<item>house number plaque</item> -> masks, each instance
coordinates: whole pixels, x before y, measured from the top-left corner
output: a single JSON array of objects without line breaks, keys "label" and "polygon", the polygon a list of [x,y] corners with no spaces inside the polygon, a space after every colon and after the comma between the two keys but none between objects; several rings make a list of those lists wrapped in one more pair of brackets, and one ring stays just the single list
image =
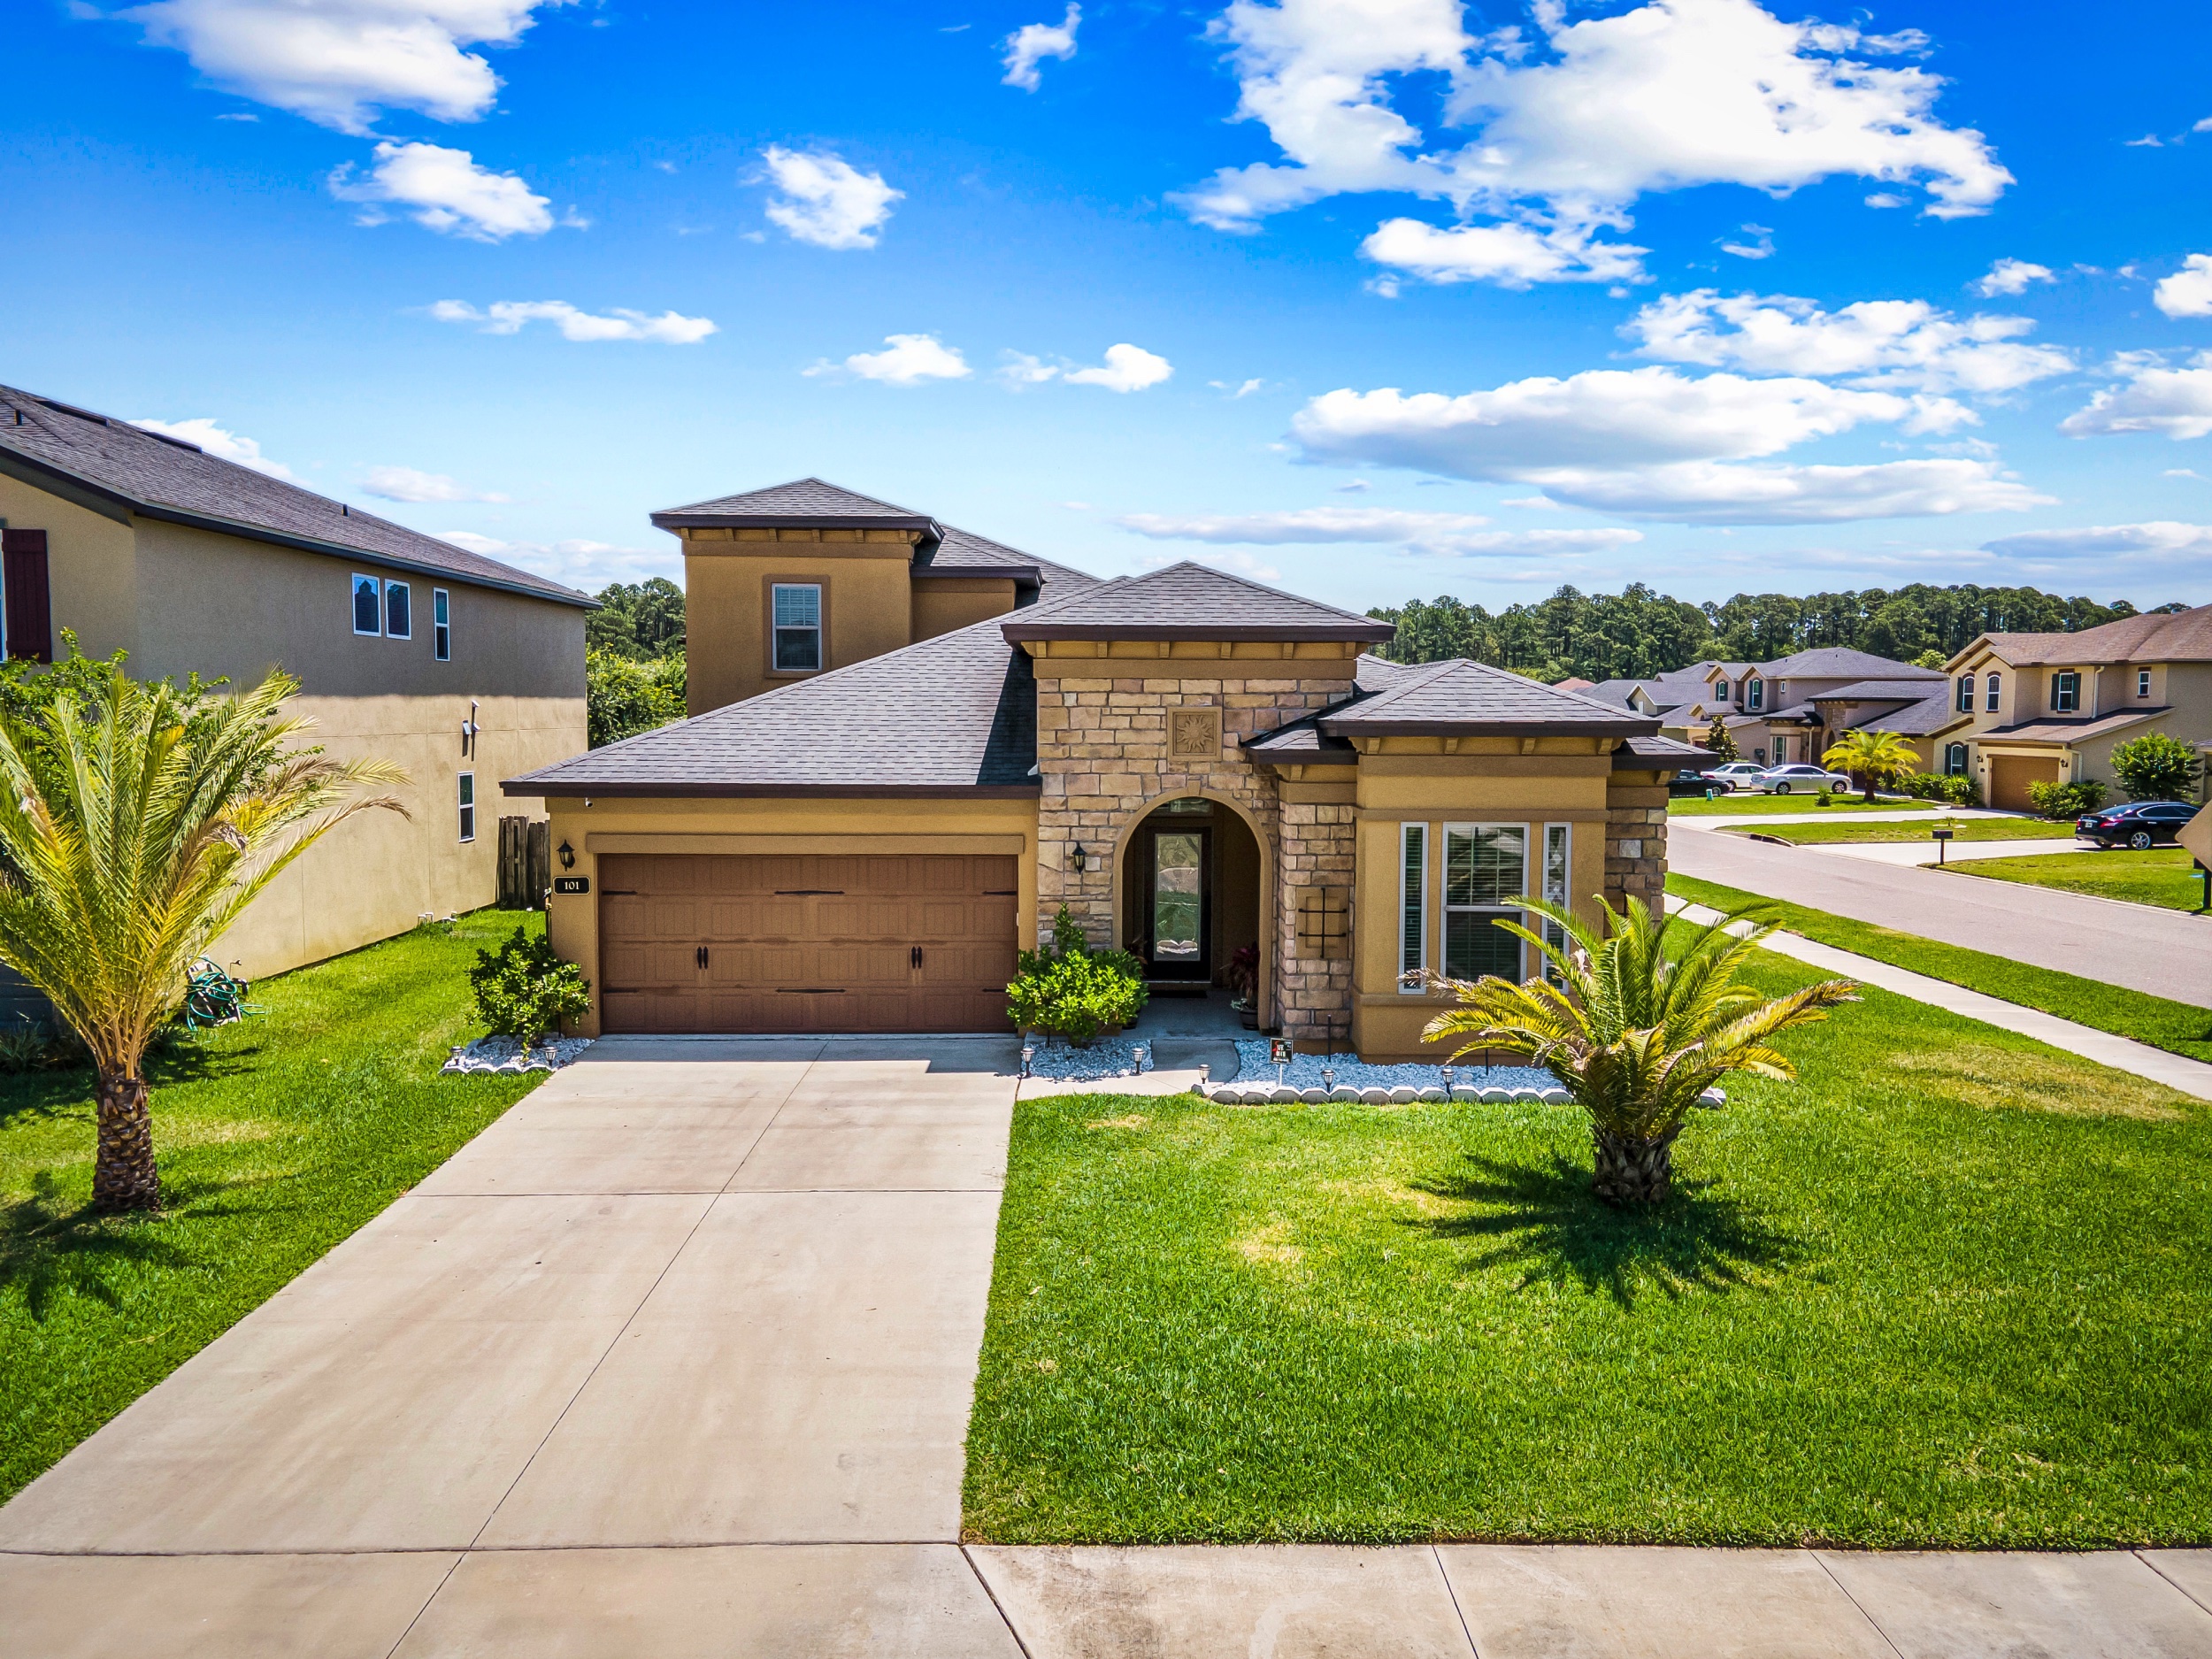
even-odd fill
[{"label": "house number plaque", "polygon": [[578,895],[589,894],[590,887],[589,877],[567,876],[555,878],[552,884],[552,890],[557,895]]}]

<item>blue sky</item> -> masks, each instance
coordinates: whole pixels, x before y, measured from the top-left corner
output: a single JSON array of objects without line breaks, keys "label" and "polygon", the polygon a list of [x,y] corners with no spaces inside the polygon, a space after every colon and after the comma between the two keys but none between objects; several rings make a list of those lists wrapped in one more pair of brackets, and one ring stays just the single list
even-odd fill
[{"label": "blue sky", "polygon": [[1357,607],[1448,592],[1491,603],[1640,580],[1686,598],[1932,580],[2015,581],[2146,604],[2212,596],[2212,37],[2200,5],[2142,4],[2099,22],[2076,7],[1917,3],[1829,13],[1734,0],[1529,6],[1411,0],[808,7],[496,0],[24,0],[0,17],[12,108],[0,150],[7,268],[0,380],[192,435],[328,493],[583,586],[680,570],[649,511],[812,472],[1102,573],[1196,557]]}]

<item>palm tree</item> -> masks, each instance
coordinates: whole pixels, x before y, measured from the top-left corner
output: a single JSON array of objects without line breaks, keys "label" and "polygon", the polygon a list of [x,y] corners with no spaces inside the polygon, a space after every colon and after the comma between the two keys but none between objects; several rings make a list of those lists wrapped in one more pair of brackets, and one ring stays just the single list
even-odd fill
[{"label": "palm tree", "polygon": [[405,783],[405,773],[383,761],[341,762],[289,744],[312,723],[283,711],[298,683],[278,672],[245,694],[202,701],[197,689],[134,682],[114,663],[71,665],[84,674],[81,696],[63,693],[43,716],[0,717],[0,956],[44,995],[90,1051],[97,1079],[96,1209],[158,1210],[161,1203],[143,1057],[151,1040],[180,1004],[191,964],[278,872],[337,824],[363,809],[405,810],[391,796],[361,797],[359,788]]},{"label": "palm tree", "polygon": [[1858,998],[1855,982],[1829,979],[1770,1001],[1738,983],[1736,975],[1748,955],[1775,926],[1770,921],[1741,927],[1742,911],[1692,933],[1688,949],[1671,961],[1664,949],[1665,922],[1632,896],[1624,914],[1600,901],[1609,926],[1602,936],[1566,908],[1524,896],[1511,902],[1550,921],[1564,936],[1561,946],[1517,924],[1498,923],[1539,949],[1554,973],[1520,984],[1493,975],[1469,983],[1432,977],[1431,982],[1455,994],[1461,1005],[1429,1022],[1424,1041],[1464,1038],[1453,1060],[1481,1048],[1523,1056],[1548,1071],[1589,1116],[1594,1141],[1594,1191],[1606,1202],[1624,1206],[1658,1203],[1671,1192],[1672,1147],[1689,1110],[1717,1079],[1736,1071],[1788,1080],[1795,1071],[1768,1041],[1786,1028],[1824,1019],[1827,1008]]},{"label": "palm tree", "polygon": [[1848,732],[1823,753],[1823,765],[1849,773],[1870,801],[1874,798],[1879,781],[1916,769],[1919,758],[1910,745],[1893,732],[1860,729]]}]

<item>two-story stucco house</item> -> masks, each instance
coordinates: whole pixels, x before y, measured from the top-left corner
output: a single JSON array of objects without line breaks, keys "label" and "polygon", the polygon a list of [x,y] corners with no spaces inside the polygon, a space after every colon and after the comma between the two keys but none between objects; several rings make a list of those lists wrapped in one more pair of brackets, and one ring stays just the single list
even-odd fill
[{"label": "two-story stucco house", "polygon": [[2027,808],[2029,783],[2111,779],[2110,753],[2116,745],[2153,732],[2163,733],[2212,755],[2212,604],[2177,612],[2139,615],[2071,634],[1983,634],[1950,660],[1952,718],[1938,734],[1943,771],[1977,778],[1990,806]]},{"label": "two-story stucco house", "polygon": [[129,671],[142,678],[223,677],[244,687],[280,665],[303,682],[296,709],[318,723],[312,740],[338,757],[379,757],[407,769],[406,816],[380,811],[356,816],[280,877],[219,942],[222,960],[256,976],[311,962],[410,929],[425,912],[442,916],[494,902],[496,893],[496,780],[572,753],[586,742],[583,630],[593,601],[565,588],[122,421],[13,388],[0,388],[0,629],[8,656],[50,662],[70,629],[88,656],[127,651]]},{"label": "two-story stucco house", "polygon": [[557,852],[551,938],[595,983],[590,1032],[1002,1031],[1017,949],[1044,938],[1064,905],[1093,941],[1132,949],[1163,987],[1218,984],[1240,949],[1254,949],[1262,1021],[1311,1050],[1353,1046],[1368,1057],[1415,1056],[1435,997],[1401,981],[1425,968],[1458,976],[1532,972],[1519,941],[1496,926],[1531,892],[1594,910],[1594,895],[1659,901],[1666,865],[1663,773],[1694,752],[1657,736],[1658,719],[1466,661],[1399,666],[1364,654],[1391,626],[1191,564],[1102,582],[872,498],[810,480],[654,515],[684,540],[689,593],[690,719],[511,779],[508,792],[548,800]]},{"label": "two-story stucco house", "polygon": [[1947,683],[1942,671],[1920,668],[1848,648],[1820,647],[1764,663],[1705,661],[1655,679],[1601,681],[1585,695],[1661,716],[1663,734],[1701,745],[1717,714],[1745,757],[1763,764],[1815,762],[1847,731],[1863,726],[1893,731],[1914,744],[1924,769],[1933,766],[1929,732],[1939,722]]}]

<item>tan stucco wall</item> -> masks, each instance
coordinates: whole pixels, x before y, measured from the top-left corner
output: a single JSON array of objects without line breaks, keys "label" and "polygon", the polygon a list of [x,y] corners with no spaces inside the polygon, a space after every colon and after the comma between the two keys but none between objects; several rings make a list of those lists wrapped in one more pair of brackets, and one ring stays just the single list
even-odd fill
[{"label": "tan stucco wall", "polygon": [[580,966],[595,988],[592,1014],[573,1028],[581,1035],[597,1034],[599,858],[609,853],[993,853],[1018,855],[1020,876],[1016,937],[1025,943],[1035,938],[1037,924],[1036,842],[1037,803],[1033,798],[901,799],[880,796],[764,799],[606,799],[557,798],[549,801],[552,845],[569,844],[576,855],[574,868],[554,872],[593,879],[589,895],[551,899],[548,929],[556,951]]},{"label": "tan stucco wall", "polygon": [[687,707],[694,717],[809,675],[771,672],[766,611],[768,588],[778,580],[821,585],[826,615],[825,671],[867,659],[912,642],[911,534],[902,532],[685,531]]},{"label": "tan stucco wall", "polygon": [[1015,586],[1011,579],[931,578],[911,581],[911,641],[918,642],[995,616],[1007,614],[1015,608]]},{"label": "tan stucco wall", "polygon": [[12,528],[42,528],[48,532],[50,588],[56,654],[62,654],[61,629],[74,627],[86,654],[104,657],[121,648],[137,655],[138,640],[136,540],[131,526],[0,473],[0,518]]}]

